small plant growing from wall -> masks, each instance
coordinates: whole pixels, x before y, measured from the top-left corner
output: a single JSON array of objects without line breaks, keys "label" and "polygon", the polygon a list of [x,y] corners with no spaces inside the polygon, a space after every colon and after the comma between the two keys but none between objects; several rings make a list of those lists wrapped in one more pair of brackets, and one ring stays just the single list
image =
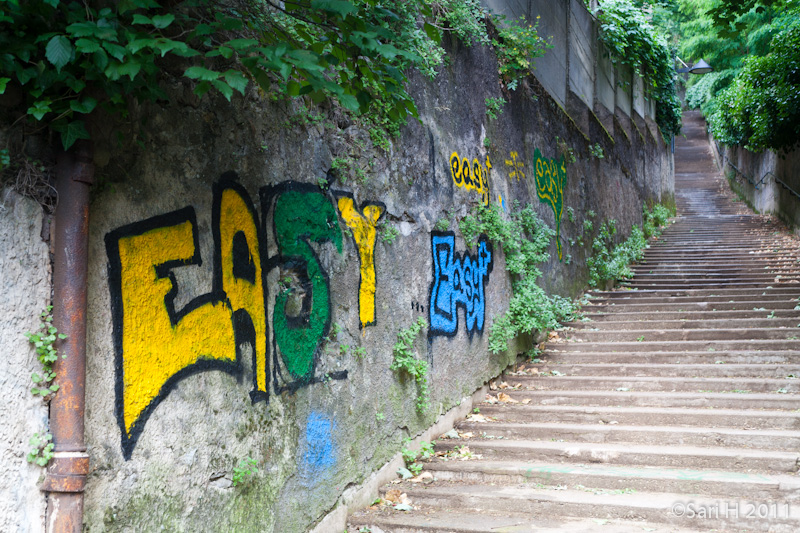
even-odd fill
[{"label": "small plant growing from wall", "polygon": [[574,164],[577,160],[575,154],[574,149],[568,146],[566,140],[559,138],[561,137],[556,136],[555,140],[557,145],[559,155],[563,157],[567,164]]},{"label": "small plant growing from wall", "polygon": [[399,230],[394,226],[387,223],[379,224],[380,231],[380,235],[381,241],[389,245],[393,244],[396,239],[399,235]]},{"label": "small plant growing from wall", "polygon": [[[54,344],[59,339],[65,339],[66,335],[58,333],[57,329],[52,324],[52,306],[47,306],[40,316],[41,322],[37,331],[24,333],[28,340],[34,346],[38,359],[42,366],[41,373],[33,372],[31,378],[35,385],[31,388],[31,392],[47,401],[58,391],[59,387],[55,382],[56,374],[53,369],[53,365],[58,359],[58,354]],[[27,457],[28,461],[45,467],[53,456],[53,450],[52,435],[48,433],[41,435],[36,432],[29,442],[32,448]]]},{"label": "small plant growing from wall", "polygon": [[54,447],[52,440],[52,435],[48,433],[41,435],[37,432],[29,441],[31,449],[26,458],[28,462],[38,464],[39,466],[46,467],[54,455],[53,451]]},{"label": "small plant growing from wall", "polygon": [[522,17],[517,21],[506,21],[504,16],[495,16],[495,22],[498,38],[491,41],[498,58],[499,67],[498,71],[503,82],[509,90],[516,90],[520,80],[525,78],[535,68],[532,62],[535,58],[543,56],[547,49],[554,47],[538,34],[539,16],[533,25]]},{"label": "small plant growing from wall", "polygon": [[598,142],[597,144],[591,145],[589,146],[590,154],[595,158],[600,159],[604,159],[604,153],[603,149]]},{"label": "small plant growing from wall", "polygon": [[398,332],[397,341],[393,349],[393,361],[390,367],[391,370],[404,372],[413,377],[417,385],[418,391],[416,405],[418,413],[426,411],[429,406],[428,372],[429,370],[427,361],[417,359],[413,345],[418,335],[428,324],[424,318],[419,317],[412,325]]},{"label": "small plant growing from wall", "polygon": [[252,481],[253,477],[260,471],[257,467],[257,461],[249,457],[248,457],[239,461],[238,465],[233,468],[232,475],[232,482],[233,486],[239,486],[247,484]]},{"label": "small plant growing from wall", "polygon": [[420,450],[412,450],[407,447],[410,443],[410,439],[405,439],[403,448],[401,451],[402,456],[406,465],[405,473],[402,468],[398,472],[403,478],[414,476],[418,476],[422,471],[424,467],[422,461],[430,460],[434,455],[434,448],[436,441],[429,442],[425,441],[420,441]]},{"label": "small plant growing from wall", "polygon": [[633,226],[629,237],[624,242],[614,245],[613,238],[617,231],[615,220],[608,220],[601,225],[592,245],[592,256],[586,260],[589,268],[590,285],[594,287],[602,287],[607,286],[617,280],[627,279],[634,275],[628,266],[642,259],[647,243],[647,238],[660,235],[662,227],[666,225],[671,212],[666,206],[656,205],[651,212],[643,206],[644,227]]},{"label": "small plant growing from wall", "polygon": [[485,100],[486,110],[486,114],[489,118],[493,120],[497,118],[503,112],[503,107],[506,103],[506,99],[502,98],[487,97]]}]

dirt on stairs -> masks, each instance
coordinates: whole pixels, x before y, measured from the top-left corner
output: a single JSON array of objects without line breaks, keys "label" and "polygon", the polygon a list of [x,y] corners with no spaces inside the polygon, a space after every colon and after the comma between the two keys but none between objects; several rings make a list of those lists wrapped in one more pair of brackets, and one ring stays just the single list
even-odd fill
[{"label": "dirt on stairs", "polygon": [[571,324],[548,343],[539,359],[520,365],[495,382],[486,402],[436,445],[437,457],[424,465],[431,476],[421,482],[402,481],[388,485],[381,494],[385,499],[404,494],[412,509],[404,512],[384,503],[350,516],[348,532],[590,532],[743,531],[800,532],[800,326],[800,252],[797,241],[768,218],[751,213],[731,195],[712,162],[701,117],[689,112],[684,120],[685,137],[675,143],[677,217],[659,240],[652,243],[631,281],[610,292],[598,292],[584,311],[586,320]]}]

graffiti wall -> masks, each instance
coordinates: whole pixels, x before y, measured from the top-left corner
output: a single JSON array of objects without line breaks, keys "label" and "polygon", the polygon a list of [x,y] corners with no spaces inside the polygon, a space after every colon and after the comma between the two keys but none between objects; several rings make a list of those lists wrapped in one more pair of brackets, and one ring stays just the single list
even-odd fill
[{"label": "graffiti wall", "polygon": [[[299,532],[311,530],[326,513],[346,503],[345,488],[357,486],[398,452],[405,438],[415,437],[530,347],[519,340],[506,353],[490,354],[486,346],[494,320],[507,310],[512,288],[504,250],[487,231],[468,243],[460,226],[467,215],[487,206],[506,218],[529,204],[555,232],[540,282],[549,291],[572,297],[582,291],[589,234],[578,240],[589,211],[627,228],[641,216],[641,203],[653,186],[625,173],[637,166],[661,165],[665,147],[610,142],[598,128],[591,145],[603,144],[607,158],[592,160],[585,135],[553,103],[512,94],[503,114],[491,120],[485,116],[483,98],[497,91],[496,62],[488,49],[460,49],[440,80],[415,86],[420,113],[385,150],[372,143],[369,130],[337,109],[294,100],[274,102],[255,96],[230,103],[213,100],[142,109],[142,150],[132,154],[101,146],[111,156],[98,170],[109,182],[97,191],[91,207],[86,432],[93,464],[86,491],[85,531],[236,531]],[[428,323],[412,344],[415,357],[428,361],[429,409],[418,412],[416,381],[392,367],[398,334],[421,318]],[[575,163],[561,156],[564,143],[576,153]],[[649,163],[637,163],[640,154],[654,154]]]}]

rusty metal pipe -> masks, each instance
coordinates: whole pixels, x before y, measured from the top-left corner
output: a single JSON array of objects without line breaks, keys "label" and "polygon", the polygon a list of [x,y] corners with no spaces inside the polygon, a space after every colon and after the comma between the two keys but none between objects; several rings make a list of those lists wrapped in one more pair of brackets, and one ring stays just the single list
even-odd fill
[{"label": "rusty metal pipe", "polygon": [[91,144],[83,141],[68,152],[59,155],[56,168],[56,187],[58,194],[58,203],[55,215],[53,281],[54,294],[53,309],[53,325],[68,338],[56,342],[60,357],[54,366],[56,381],[60,387],[50,404],[50,426],[53,439],[55,456],[49,468],[41,490],[48,492],[46,528],[51,533],[81,533],[83,517],[83,492],[89,467],[84,437],[87,288],[89,191],[94,175]]}]

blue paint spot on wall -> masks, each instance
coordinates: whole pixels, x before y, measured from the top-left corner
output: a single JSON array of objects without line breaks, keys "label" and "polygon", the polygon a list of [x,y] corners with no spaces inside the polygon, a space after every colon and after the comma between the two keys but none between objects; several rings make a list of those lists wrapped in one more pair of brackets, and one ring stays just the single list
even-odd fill
[{"label": "blue paint spot on wall", "polygon": [[333,432],[335,428],[335,424],[331,419],[320,413],[312,412],[307,419],[303,438],[300,446],[301,458],[300,470],[303,476],[318,476],[325,470],[335,464],[335,448],[333,440]]},{"label": "blue paint spot on wall", "polygon": [[458,329],[458,307],[464,308],[466,327],[470,336],[476,331],[483,333],[485,313],[485,286],[492,268],[492,247],[484,234],[479,239],[477,252],[474,257],[467,253],[462,254],[455,251],[455,238],[453,232],[431,232],[431,244],[433,260],[433,277],[431,285],[429,313],[430,324],[429,335],[441,335],[454,336]]}]

